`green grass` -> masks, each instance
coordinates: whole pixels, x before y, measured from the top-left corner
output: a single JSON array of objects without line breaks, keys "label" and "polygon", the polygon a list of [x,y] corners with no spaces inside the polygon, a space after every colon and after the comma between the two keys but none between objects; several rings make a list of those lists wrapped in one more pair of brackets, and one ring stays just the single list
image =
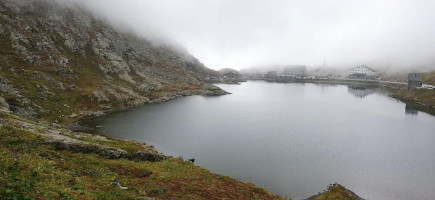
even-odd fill
[{"label": "green grass", "polygon": [[399,99],[407,102],[422,103],[429,106],[435,106],[435,90],[417,89],[412,89],[410,90],[400,90],[394,93],[392,96]]},{"label": "green grass", "polygon": [[[123,159],[114,160],[106,159],[94,153],[76,153],[65,150],[59,151],[49,145],[43,144],[44,138],[33,133],[15,127],[8,119],[16,115],[2,113],[2,117],[7,125],[0,126],[0,196],[4,199],[138,199],[142,197],[155,197],[161,199],[207,199],[211,196],[221,199],[271,199],[283,199],[275,195],[270,194],[263,189],[259,188],[252,184],[240,182],[229,177],[214,174],[189,162],[185,162],[179,159],[169,158],[160,162],[142,162]],[[120,146],[125,147],[129,144],[134,147],[131,151],[139,148],[138,144],[120,140],[110,139],[104,145]],[[117,180],[121,186],[129,188],[124,190],[117,185]]]},{"label": "green grass", "polygon": [[433,72],[424,73],[422,79],[424,84],[426,84],[435,85],[435,71]]}]

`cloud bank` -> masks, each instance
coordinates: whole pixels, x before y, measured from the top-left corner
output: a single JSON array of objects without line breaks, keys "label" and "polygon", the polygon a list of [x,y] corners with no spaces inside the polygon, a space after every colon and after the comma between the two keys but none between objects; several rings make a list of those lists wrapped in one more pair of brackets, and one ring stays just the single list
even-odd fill
[{"label": "cloud bank", "polygon": [[400,0],[367,0],[363,1],[349,0],[263,0],[125,0],[76,0],[94,12],[105,17],[113,23],[128,26],[137,34],[147,38],[171,41],[184,47],[208,67],[215,69],[228,67],[238,69],[257,66],[280,64],[303,64],[311,66],[322,65],[325,59],[328,66],[346,66],[363,63],[378,66],[406,67],[435,66],[435,1],[417,0],[410,1]]}]

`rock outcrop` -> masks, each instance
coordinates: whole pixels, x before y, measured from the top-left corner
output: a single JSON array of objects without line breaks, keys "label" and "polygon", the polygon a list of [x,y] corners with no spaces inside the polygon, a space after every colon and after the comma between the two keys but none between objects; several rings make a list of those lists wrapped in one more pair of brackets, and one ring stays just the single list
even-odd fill
[{"label": "rock outcrop", "polygon": [[[30,0],[26,1],[6,0],[0,0],[0,95],[8,105],[2,107],[7,107],[14,112],[59,122],[75,120],[86,116],[78,114],[81,111],[98,111],[102,112],[127,109],[148,103],[163,102],[181,96],[201,94],[206,95],[221,95],[226,93],[218,88],[204,84],[206,77],[216,76],[218,72],[208,69],[194,57],[185,51],[167,44],[156,43],[112,27],[103,19],[96,18],[83,7],[74,4],[62,5],[50,0]],[[74,113],[78,113],[75,117],[69,117]]]},{"label": "rock outcrop", "polygon": [[360,197],[353,192],[347,189],[341,185],[336,183],[328,185],[327,189],[322,193],[312,196],[305,200],[364,200],[364,199]]},{"label": "rock outcrop", "polygon": [[[32,132],[44,138],[43,144],[47,144],[52,146],[57,150],[66,150],[79,153],[95,153],[107,159],[125,159],[139,161],[149,161],[153,162],[165,160],[167,158],[161,153],[154,149],[154,147],[140,142],[129,141],[129,144],[133,144],[139,147],[139,149],[134,151],[129,152],[119,147],[108,145],[110,144],[110,140],[103,136],[77,132],[73,132],[60,127],[55,127],[44,124],[37,124],[31,121],[27,121],[20,119],[8,119],[7,124]],[[107,142],[107,146],[103,144]],[[92,141],[94,142],[87,142]]]}]

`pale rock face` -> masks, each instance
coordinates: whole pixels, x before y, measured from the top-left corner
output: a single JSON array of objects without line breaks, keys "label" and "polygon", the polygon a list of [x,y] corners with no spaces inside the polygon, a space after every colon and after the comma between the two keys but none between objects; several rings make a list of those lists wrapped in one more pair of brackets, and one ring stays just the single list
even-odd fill
[{"label": "pale rock face", "polygon": [[124,74],[119,74],[119,77],[123,80],[131,84],[135,85],[136,83],[137,82],[133,80],[131,76],[130,77],[128,73],[122,73]]},{"label": "pale rock face", "polygon": [[64,45],[68,47],[70,50],[74,52],[75,51],[78,49],[76,42],[74,39],[75,38],[73,38],[68,35],[64,36],[66,37],[66,39],[64,43]]},{"label": "pale rock face", "polygon": [[97,98],[97,102],[110,102],[110,98],[109,100],[107,97],[103,92],[93,91],[92,94]]},{"label": "pale rock face", "polygon": [[56,60],[56,64],[61,67],[67,67],[69,63],[69,62],[68,58],[61,56],[60,58]]},{"label": "pale rock face", "polygon": [[8,110],[9,110],[9,105],[4,98],[0,96],[0,108],[4,108]]}]

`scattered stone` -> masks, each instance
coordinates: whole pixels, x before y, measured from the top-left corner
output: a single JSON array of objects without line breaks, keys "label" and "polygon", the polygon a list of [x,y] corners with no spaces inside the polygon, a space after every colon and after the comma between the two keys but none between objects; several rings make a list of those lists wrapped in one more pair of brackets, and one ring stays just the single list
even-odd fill
[{"label": "scattered stone", "polygon": [[195,158],[191,158],[191,159],[186,160],[193,163],[195,162]]},{"label": "scattered stone", "polygon": [[4,98],[0,96],[0,108],[4,108],[8,110],[9,110],[9,105]]},{"label": "scattered stone", "polygon": [[131,84],[136,84],[136,81],[133,80],[131,76],[127,73],[123,73],[118,75],[120,79],[125,81]]},{"label": "scattered stone", "polygon": [[95,95],[93,96],[97,98],[97,102],[99,103],[104,102],[110,102],[110,99],[108,98],[107,97],[103,92],[95,91],[92,92],[93,95]]},{"label": "scattered stone", "polygon": [[139,151],[132,155],[131,159],[133,160],[142,161],[151,161],[153,162],[165,160],[167,158],[164,155],[150,152],[143,151]]},{"label": "scattered stone", "polygon": [[75,113],[73,113],[68,117],[72,118],[76,118],[78,115]]},{"label": "scattered stone", "polygon": [[65,90],[66,88],[64,86],[62,82],[60,82],[57,84],[57,88],[61,90]]},{"label": "scattered stone", "polygon": [[113,159],[128,158],[128,153],[124,150],[116,148],[110,147],[102,147],[98,152],[98,154],[108,159]]},{"label": "scattered stone", "polygon": [[55,61],[56,64],[62,67],[67,67],[68,63],[69,65],[69,61],[66,57],[62,57],[58,59]]},{"label": "scattered stone", "polygon": [[155,200],[155,198],[147,197],[139,197],[140,199],[147,200]]}]

